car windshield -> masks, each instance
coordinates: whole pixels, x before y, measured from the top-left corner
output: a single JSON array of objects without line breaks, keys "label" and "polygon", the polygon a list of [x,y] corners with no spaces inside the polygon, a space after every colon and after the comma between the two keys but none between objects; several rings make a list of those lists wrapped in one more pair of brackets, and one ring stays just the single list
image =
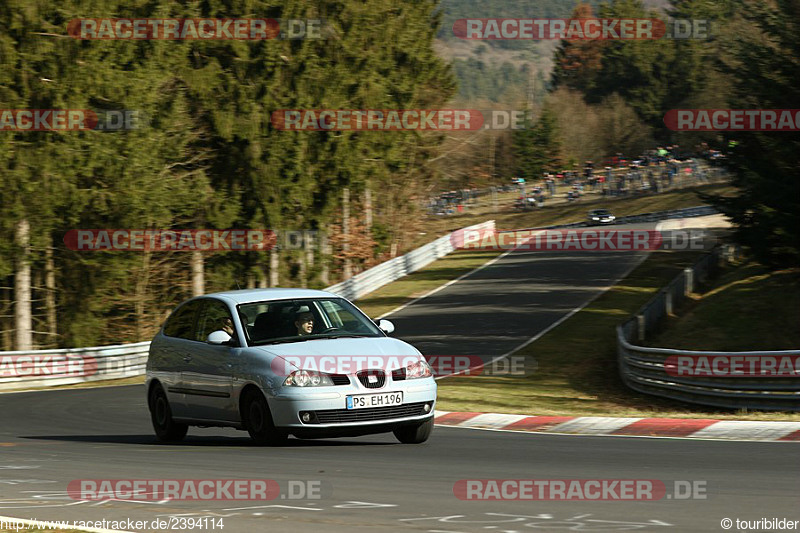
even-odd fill
[{"label": "car windshield", "polygon": [[346,300],[339,298],[319,298],[253,302],[239,305],[238,312],[250,346],[282,343],[310,341],[317,339],[367,337],[379,337],[384,335],[373,322]]},{"label": "car windshield", "polygon": [[610,214],[608,210],[597,210],[593,212],[593,215],[598,216],[605,216]]}]

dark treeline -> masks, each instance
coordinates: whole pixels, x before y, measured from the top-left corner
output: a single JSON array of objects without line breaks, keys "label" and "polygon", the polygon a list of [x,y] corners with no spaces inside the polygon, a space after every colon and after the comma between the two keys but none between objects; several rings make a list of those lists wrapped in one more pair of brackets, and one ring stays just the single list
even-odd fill
[{"label": "dark treeline", "polygon": [[[149,339],[169,309],[201,287],[206,292],[248,286],[323,286],[341,279],[344,262],[355,273],[402,245],[414,225],[415,196],[432,171],[427,161],[441,139],[426,132],[290,132],[274,130],[269,115],[276,109],[420,109],[441,107],[456,90],[450,67],[432,52],[438,24],[434,2],[387,3],[381,0],[302,1],[216,0],[201,2],[102,0],[10,0],[0,3],[0,106],[5,109],[49,109],[136,110],[143,123],[131,131],[0,132],[0,204],[0,328],[2,349],[92,345]],[[62,242],[65,232],[74,228],[262,228],[318,230],[330,235],[329,249],[210,254],[69,251]],[[325,21],[322,39],[240,41],[228,40],[77,40],[66,35],[69,20],[81,18],[252,18],[321,19]],[[348,190],[351,241],[371,244],[341,250],[343,191]],[[365,209],[371,205],[371,227],[366,226]],[[32,317],[25,315],[26,299],[31,298]]]}]

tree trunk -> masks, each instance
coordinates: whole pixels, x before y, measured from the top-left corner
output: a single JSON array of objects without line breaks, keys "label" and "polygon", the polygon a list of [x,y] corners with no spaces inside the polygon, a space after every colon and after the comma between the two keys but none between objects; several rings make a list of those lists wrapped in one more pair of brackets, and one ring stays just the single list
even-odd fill
[{"label": "tree trunk", "polygon": [[321,261],[322,261],[320,277],[321,281],[326,288],[330,283],[329,262],[331,251],[328,241],[327,234],[321,231],[319,239],[321,254]]},{"label": "tree trunk", "polygon": [[373,223],[373,218],[372,197],[371,190],[368,186],[365,191],[365,217],[366,231],[371,234]]},{"label": "tree trunk", "polygon": [[272,248],[269,253],[269,287],[277,287],[279,284],[279,252],[276,248]]},{"label": "tree trunk", "polygon": [[9,313],[14,305],[14,300],[13,289],[10,287],[1,287],[0,291],[2,306],[0,310],[0,331],[2,331],[2,344],[0,348],[3,351],[10,351],[14,349],[14,326],[13,317]]},{"label": "tree trunk", "polygon": [[204,260],[202,251],[198,250],[193,250],[191,257],[192,289],[192,296],[199,296],[205,293],[204,270]]},{"label": "tree trunk", "polygon": [[298,256],[299,275],[300,287],[303,288],[307,288],[308,284],[308,268],[306,260],[305,242],[301,251],[301,252]]},{"label": "tree trunk", "polygon": [[349,188],[343,188],[343,220],[342,227],[343,239],[344,265],[343,276],[345,280],[349,279],[352,275],[352,264],[349,255],[350,248],[349,237],[349,224],[350,214],[349,203],[350,197],[349,192]]},{"label": "tree trunk", "polygon": [[[305,263],[307,270],[307,275],[310,270],[314,268],[314,254],[315,250],[319,245],[317,232],[305,232],[304,242],[305,252],[304,254],[305,258]],[[313,237],[308,236],[313,234]]]},{"label": "tree trunk", "polygon": [[142,259],[142,268],[135,285],[135,298],[134,302],[135,324],[135,342],[142,342],[144,335],[145,324],[146,302],[147,298],[146,294],[150,275],[150,267],[151,251],[144,251]]},{"label": "tree trunk", "polygon": [[32,350],[31,272],[30,261],[30,225],[26,218],[18,222],[15,229],[15,239],[19,249],[17,260],[14,291],[15,303],[15,350]]},{"label": "tree trunk", "polygon": [[56,298],[56,284],[55,265],[53,255],[53,247],[47,246],[45,254],[45,297],[46,315],[48,338],[47,345],[57,345],[57,321]]}]

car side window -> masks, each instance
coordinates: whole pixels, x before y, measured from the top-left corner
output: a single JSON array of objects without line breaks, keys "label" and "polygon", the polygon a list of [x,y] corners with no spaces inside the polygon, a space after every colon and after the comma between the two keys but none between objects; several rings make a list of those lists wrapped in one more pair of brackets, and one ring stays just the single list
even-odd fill
[{"label": "car side window", "polygon": [[183,339],[194,340],[195,323],[194,319],[197,311],[200,305],[200,301],[190,301],[182,306],[171,315],[164,326],[164,334],[170,337],[182,338]]},{"label": "car side window", "polygon": [[232,337],[236,337],[231,314],[227,306],[223,302],[213,299],[205,299],[199,314],[198,320],[197,337],[194,339],[201,342],[206,342],[208,336],[211,332],[222,330],[227,332]]}]

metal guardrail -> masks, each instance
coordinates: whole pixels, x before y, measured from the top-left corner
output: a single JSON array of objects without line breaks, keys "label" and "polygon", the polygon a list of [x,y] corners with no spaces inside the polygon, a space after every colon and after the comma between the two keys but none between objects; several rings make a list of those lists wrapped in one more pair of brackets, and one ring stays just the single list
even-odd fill
[{"label": "metal guardrail", "polygon": [[25,351],[10,351],[0,352],[0,389],[31,388],[39,388],[137,376],[144,374],[148,356],[150,341],[138,343],[98,347]]},{"label": "metal guardrail", "polygon": [[[349,279],[325,289],[326,290],[350,300],[354,300],[406,275],[422,268],[455,250],[451,233],[402,256],[397,257],[358,274]],[[457,231],[475,230],[494,231],[495,226],[494,220],[471,226]]]},{"label": "metal guardrail", "polygon": [[631,343],[642,341],[650,334],[657,330],[662,320],[718,268],[721,261],[727,260],[736,255],[736,251],[731,245],[724,245],[716,248],[702,258],[692,267],[686,269],[640,309],[636,314],[617,327],[618,370],[623,381],[630,388],[643,393],[691,403],[718,407],[766,410],[783,410],[800,411],[800,380],[796,377],[741,376],[735,377],[708,377],[672,375],[667,370],[667,358],[678,356],[732,357],[741,356],[800,356],[800,350],[730,352],[692,351],[638,346]]},{"label": "metal guardrail", "polygon": [[[144,375],[145,371],[150,341],[132,344],[85,348],[0,352],[0,389],[38,388]],[[354,300],[408,274],[418,270],[455,250],[451,233],[408,253],[376,266],[324,290]],[[465,229],[494,231],[494,220],[465,228]]]}]

